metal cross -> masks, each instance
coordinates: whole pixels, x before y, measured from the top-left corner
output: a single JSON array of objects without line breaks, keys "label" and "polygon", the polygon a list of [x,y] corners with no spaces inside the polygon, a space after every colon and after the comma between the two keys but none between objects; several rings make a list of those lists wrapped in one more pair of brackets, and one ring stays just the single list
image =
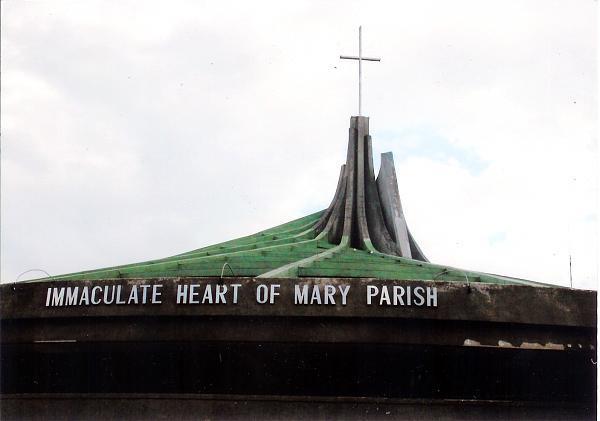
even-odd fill
[{"label": "metal cross", "polygon": [[358,57],[352,56],[345,56],[341,55],[340,59],[358,60],[359,68],[359,82],[358,86],[359,110],[358,115],[361,116],[362,88],[362,60],[369,61],[381,61],[381,58],[371,58],[362,56],[362,28],[363,27],[359,26],[359,53]]}]

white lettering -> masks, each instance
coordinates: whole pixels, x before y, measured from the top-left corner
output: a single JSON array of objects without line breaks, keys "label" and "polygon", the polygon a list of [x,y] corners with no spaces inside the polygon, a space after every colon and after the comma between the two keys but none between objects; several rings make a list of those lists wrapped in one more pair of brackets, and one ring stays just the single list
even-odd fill
[{"label": "white lettering", "polygon": [[267,301],[269,297],[267,296],[269,295],[267,286],[263,284],[262,284],[257,287],[256,294],[256,301],[260,304],[265,304]]},{"label": "white lettering", "polygon": [[[114,300],[115,296],[115,286],[113,285],[112,287],[106,286],[104,286],[104,304],[112,304]],[[112,296],[109,302],[108,298],[108,294],[109,288],[112,288]]]},{"label": "white lettering", "polygon": [[414,292],[415,299],[414,299],[413,303],[418,306],[422,306],[424,304],[425,300],[422,294],[425,292],[424,288],[419,286],[415,287],[413,292]]},{"label": "white lettering", "polygon": [[400,304],[400,305],[404,306],[404,302],[402,298],[403,295],[404,297],[405,292],[404,288],[400,286],[393,286],[393,304],[396,306]]},{"label": "white lettering", "polygon": [[176,299],[176,303],[179,304],[186,304],[187,302],[187,295],[188,285],[179,285],[177,286]]},{"label": "white lettering", "polygon": [[347,295],[349,291],[350,287],[350,285],[348,285],[344,287],[340,286],[339,285],[339,289],[342,296],[342,300],[341,302],[344,307],[347,303]]},{"label": "white lettering", "polygon": [[372,298],[378,294],[379,290],[378,290],[377,286],[372,285],[368,285],[367,288],[367,305],[371,305],[372,303]]},{"label": "white lettering", "polygon": [[278,291],[280,287],[280,285],[278,284],[272,284],[270,287],[270,301],[269,299],[270,304],[274,304],[275,296],[279,296],[280,294]]},{"label": "white lettering", "polygon": [[202,304],[208,303],[211,304],[213,303],[212,292],[212,287],[209,283],[205,286],[205,290],[203,295]]},{"label": "white lettering", "polygon": [[65,305],[77,306],[77,300],[79,287],[73,287],[75,288],[67,287],[66,292],[66,296]]},{"label": "white lettering", "polygon": [[325,291],[324,304],[331,304],[335,305],[334,295],[336,291],[335,292],[335,287],[332,285],[325,285]]},{"label": "white lettering", "polygon": [[[162,304],[162,290],[164,285],[110,285],[55,287],[47,287],[45,303],[46,307],[94,305],[152,304]],[[438,307],[437,290],[436,286],[389,285],[366,285],[366,304],[371,307],[377,299],[379,306],[415,306]],[[241,284],[224,285],[220,284],[179,284],[176,289],[176,304],[238,304],[241,297]],[[347,306],[351,285],[335,285],[320,283],[316,285],[294,285],[294,305],[338,305]],[[260,304],[274,304],[282,293],[280,284],[267,284],[256,286],[256,302]],[[131,287],[128,296],[126,290]],[[340,297],[336,297],[339,291]]]},{"label": "white lettering", "polygon": [[46,307],[50,306],[50,300],[52,291],[52,287],[48,287],[47,289],[46,306]]},{"label": "white lettering", "polygon": [[227,286],[223,285],[216,285],[216,296],[215,303],[217,304],[221,303],[226,304],[226,300],[225,295],[227,291]]},{"label": "white lettering", "polygon": [[237,304],[238,302],[238,288],[241,287],[241,284],[232,284],[231,286],[233,289],[233,304]]},{"label": "white lettering", "polygon": [[96,305],[100,304],[101,300],[100,299],[96,300],[96,291],[98,290],[102,291],[102,287],[98,286],[96,286],[92,288],[92,290],[91,301],[92,305]]},{"label": "white lettering", "polygon": [[162,288],[162,285],[153,285],[152,302],[154,304],[161,304],[161,299],[160,301],[161,293],[158,288]]},{"label": "white lettering", "polygon": [[135,304],[139,304],[138,295],[137,285],[133,285],[132,290],[131,290],[127,304],[131,304],[132,302]]},{"label": "white lettering", "polygon": [[387,286],[383,285],[381,291],[381,295],[379,304],[380,306],[384,304],[384,301],[386,305],[391,305],[391,303]]},{"label": "white lettering", "polygon": [[190,288],[189,303],[192,304],[199,304],[200,302],[198,298],[199,294],[200,293],[195,290],[199,287],[199,285],[193,284],[189,286],[191,287]]},{"label": "white lettering", "polygon": [[63,305],[64,295],[64,287],[59,288],[53,288],[53,292],[51,304],[53,306],[61,306]]},{"label": "white lettering", "polygon": [[319,287],[316,285],[314,285],[310,302],[311,306],[315,302],[320,305],[322,304],[320,292]]},{"label": "white lettering", "polygon": [[308,304],[308,285],[303,285],[301,291],[299,285],[295,285],[294,288],[295,293],[294,296],[294,304]]},{"label": "white lettering", "polygon": [[140,285],[140,287],[142,290],[142,304],[146,304],[147,302],[147,290],[152,286],[150,285]]},{"label": "white lettering", "polygon": [[126,302],[125,301],[121,299],[122,286],[120,285],[118,286],[117,287],[117,295],[116,304],[119,305],[126,304]]},{"label": "white lettering", "polygon": [[437,288],[435,287],[427,287],[426,291],[427,295],[427,304],[428,308],[430,306],[437,307]]},{"label": "white lettering", "polygon": [[86,285],[85,287],[83,287],[79,302],[79,305],[81,305],[85,303],[85,305],[89,305],[89,289]]}]

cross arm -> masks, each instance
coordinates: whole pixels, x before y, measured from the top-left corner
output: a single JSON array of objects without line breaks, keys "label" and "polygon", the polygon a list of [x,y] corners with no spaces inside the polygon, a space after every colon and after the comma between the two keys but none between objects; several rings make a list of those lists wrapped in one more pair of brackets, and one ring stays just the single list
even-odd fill
[{"label": "cross arm", "polygon": [[[361,60],[370,61],[381,61],[381,59],[379,58],[362,57],[360,58]],[[340,59],[346,59],[359,60],[359,58],[359,57],[352,56],[348,56],[340,55]]]}]

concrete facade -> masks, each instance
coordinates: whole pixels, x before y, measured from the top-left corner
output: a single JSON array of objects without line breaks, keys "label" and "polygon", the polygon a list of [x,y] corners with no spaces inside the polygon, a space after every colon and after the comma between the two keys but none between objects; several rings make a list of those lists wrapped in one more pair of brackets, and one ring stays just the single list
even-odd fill
[{"label": "concrete facade", "polygon": [[[595,415],[596,292],[555,288],[420,281],[389,281],[343,278],[289,278],[275,279],[231,277],[47,282],[20,283],[0,286],[2,365],[2,417],[47,418],[50,414],[58,419],[78,418],[139,419],[152,407],[151,418],[196,417],[232,419],[247,418],[345,419],[371,417],[465,419],[593,419]],[[338,292],[335,304],[307,300],[296,304],[295,286],[325,293],[327,286],[348,288],[344,305]],[[96,299],[106,291],[111,304],[67,305],[67,288],[81,290],[97,288]],[[239,285],[236,305],[229,294],[227,303],[200,303],[206,290]],[[408,305],[406,291],[436,286],[436,305]],[[134,288],[147,287],[147,304],[119,304],[111,295],[120,285],[123,298]],[[381,298],[382,287],[405,289],[403,306]],[[177,292],[196,284],[196,303],[177,301]],[[261,286],[267,291],[279,284],[274,302],[259,303]],[[48,291],[63,291],[63,302],[48,300]],[[152,287],[159,285],[160,294],[152,304]],[[371,305],[366,303],[371,286]]]}]

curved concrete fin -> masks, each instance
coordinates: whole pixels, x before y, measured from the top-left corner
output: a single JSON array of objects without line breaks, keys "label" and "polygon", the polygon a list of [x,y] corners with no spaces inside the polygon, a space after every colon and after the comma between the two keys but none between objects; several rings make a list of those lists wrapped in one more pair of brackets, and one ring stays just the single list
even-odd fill
[{"label": "curved concrete fin", "polygon": [[430,262],[429,261],[423,253],[422,251],[414,239],[414,238],[411,233],[410,230],[407,229],[409,240],[411,251],[413,258],[413,259],[422,261],[426,262]]},{"label": "curved concrete fin", "polygon": [[313,227],[317,234],[316,239],[322,239],[326,238],[329,243],[336,244],[348,243],[351,237],[353,212],[354,206],[353,202],[354,180],[353,181],[355,164],[354,166],[356,144],[354,134],[355,130],[351,127],[349,130],[349,135],[347,155],[347,163],[342,166],[335,195],[330,206],[324,214]]},{"label": "curved concrete fin", "polygon": [[343,186],[345,171],[345,165],[341,165],[340,172],[335,193],[331,203],[327,209],[315,224],[314,224],[313,228],[318,232],[322,231],[327,224],[337,203],[340,198],[341,192],[345,186]]},{"label": "curved concrete fin", "polygon": [[345,217],[345,207],[346,189],[347,185],[346,180],[346,174],[343,181],[342,193],[339,199],[336,204],[335,208],[325,229],[328,234],[328,241],[333,244],[340,244],[342,239],[343,231],[343,224]]},{"label": "curved concrete fin", "polygon": [[364,140],[365,148],[365,159],[364,163],[365,167],[364,181],[366,189],[366,212],[369,232],[372,241],[376,249],[381,252],[388,254],[401,255],[400,250],[393,240],[384,221],[380,199],[375,179],[372,152],[372,143],[371,136],[367,135]]},{"label": "curved concrete fin", "polygon": [[376,251],[371,241],[370,237],[365,204],[366,197],[365,180],[365,162],[366,158],[365,143],[365,138],[368,134],[368,117],[353,117],[352,123],[356,129],[356,140],[357,150],[355,162],[356,166],[356,190],[355,192],[356,196],[355,200],[356,206],[356,221],[357,237],[352,239],[352,243],[354,247],[364,249],[371,251]]},{"label": "curved concrete fin", "polygon": [[353,116],[350,123],[346,164],[341,168],[337,186],[332,202],[311,229],[300,234],[305,235],[316,233],[316,240],[326,239],[331,244],[347,245],[375,253],[381,253],[427,261],[420,249],[409,233],[401,206],[393,160],[391,153],[383,154],[379,175],[375,180],[372,151],[372,140],[369,134],[369,117]]},{"label": "curved concrete fin", "polygon": [[346,181],[346,169],[344,165],[343,168],[342,178],[340,181],[340,189],[335,200],[334,206],[325,226],[317,236],[316,239],[320,240],[326,237],[328,242],[332,244],[340,244],[342,235],[345,203]]},{"label": "curved concrete fin", "polygon": [[377,179],[377,186],[382,205],[383,215],[385,223],[399,249],[401,257],[413,258],[413,254],[410,245],[408,230],[401,204],[392,153],[388,152],[381,155],[381,159],[380,170]]},{"label": "curved concrete fin", "polygon": [[355,217],[355,207],[354,203],[356,170],[355,166],[356,146],[356,128],[351,127],[349,130],[349,139],[347,155],[346,170],[346,185],[343,222],[342,239],[346,241],[351,241],[353,232],[353,220]]}]

